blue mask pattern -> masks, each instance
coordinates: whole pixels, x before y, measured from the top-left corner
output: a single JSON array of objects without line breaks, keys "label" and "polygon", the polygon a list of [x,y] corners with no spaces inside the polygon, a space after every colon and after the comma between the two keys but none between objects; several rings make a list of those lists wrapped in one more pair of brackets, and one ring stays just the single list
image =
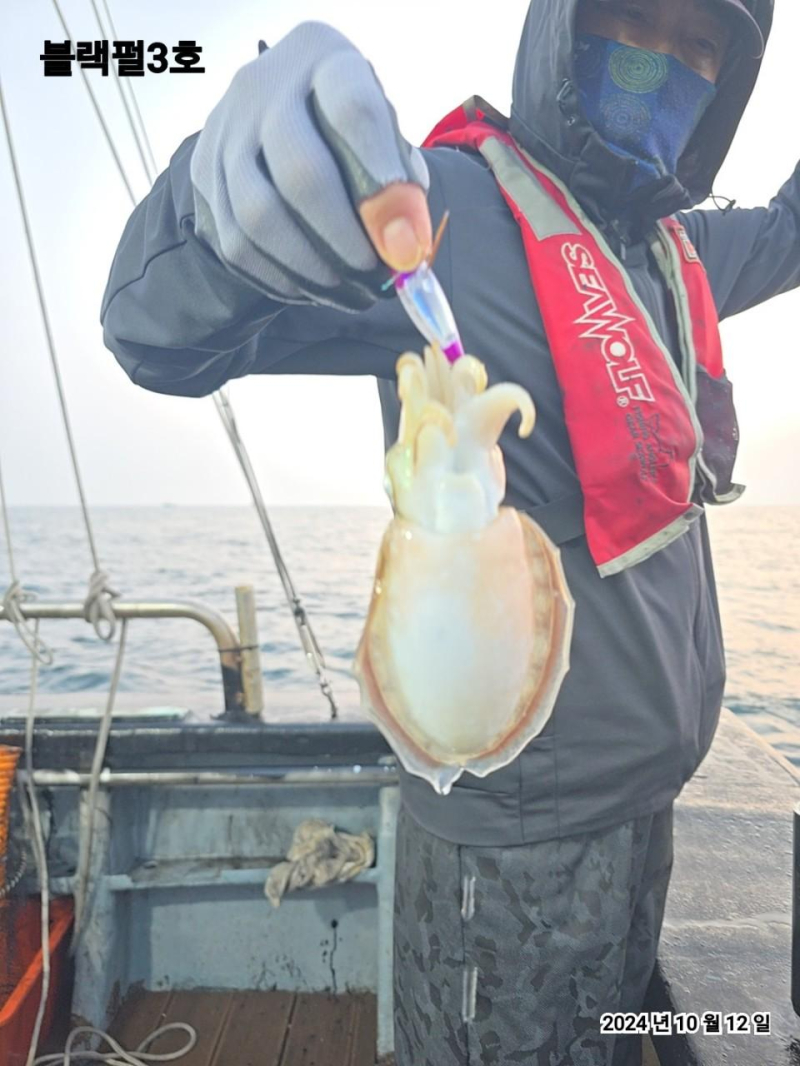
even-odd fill
[{"label": "blue mask pattern", "polygon": [[686,66],[673,56],[629,46],[592,34],[578,34],[575,51],[575,70],[581,104],[585,115],[600,135],[614,150],[637,161],[632,188],[637,188],[657,178],[675,174],[679,160],[702,116],[716,94],[716,86]]}]

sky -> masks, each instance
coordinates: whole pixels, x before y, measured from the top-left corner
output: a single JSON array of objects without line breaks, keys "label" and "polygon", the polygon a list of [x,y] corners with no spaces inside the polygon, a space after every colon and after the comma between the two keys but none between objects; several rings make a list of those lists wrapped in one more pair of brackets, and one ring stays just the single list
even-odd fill
[{"label": "sky", "polygon": [[[44,39],[65,39],[51,0],[6,0],[0,20],[0,71],[89,505],[154,504],[233,505],[249,503],[248,491],[212,400],[160,396],[132,385],[103,343],[98,311],[114,252],[132,208],[76,68],[73,78],[44,78],[40,58]],[[508,113],[512,69],[527,0],[499,0],[490,6],[459,0],[405,0],[402,5],[377,4],[372,0],[226,0],[109,0],[118,38],[173,43],[190,38],[203,46],[205,75],[147,74],[134,87],[160,172],[183,139],[200,128],[240,67],[255,57],[260,36],[272,44],[303,19],[327,20],[348,36],[373,63],[408,140],[418,144],[441,116],[475,92]],[[252,376],[232,383],[230,396],[268,505],[382,505],[383,440],[376,388],[371,379]],[[77,498],[5,144],[0,142],[0,345],[0,459],[8,502],[12,505],[73,505]],[[798,329],[800,292],[785,295],[722,325],[727,367],[734,386],[742,438],[736,479],[748,485],[749,504],[800,504],[800,480],[795,469],[800,448]],[[791,174],[800,153],[800,140],[792,106],[800,7],[789,0],[778,0],[775,27],[758,86],[715,190],[745,206],[764,205]],[[112,77],[91,70],[88,74],[140,200],[148,188]],[[60,0],[73,41],[100,37],[89,0]]]}]

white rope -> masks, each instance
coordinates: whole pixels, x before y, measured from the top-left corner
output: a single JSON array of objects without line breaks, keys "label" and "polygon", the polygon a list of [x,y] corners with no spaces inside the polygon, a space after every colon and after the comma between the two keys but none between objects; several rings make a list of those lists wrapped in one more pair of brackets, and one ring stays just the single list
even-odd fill
[{"label": "white rope", "polygon": [[[87,1026],[78,1027],[71,1032],[63,1052],[41,1056],[33,1061],[32,1066],[72,1066],[74,1053],[76,1066],[79,1061],[104,1063],[108,1066],[147,1066],[151,1064],[175,1061],[189,1053],[194,1047],[197,1041],[197,1034],[195,1028],[185,1023],[177,1022],[168,1024],[154,1031],[132,1052],[126,1051],[108,1034],[96,1028]],[[186,1032],[187,1036],[186,1044],[180,1049],[172,1052],[159,1054],[145,1051],[147,1047],[168,1033],[176,1031]],[[73,1050],[73,1044],[78,1038],[85,1035],[99,1037],[111,1047],[111,1052],[80,1050]]]},{"label": "white rope", "polygon": [[[133,134],[141,162],[149,184],[152,185],[157,174],[157,169],[153,161],[153,172],[151,173],[150,167],[144,153],[143,145],[135,125],[128,100],[122,85],[123,80],[118,73],[116,65],[112,62],[111,71]],[[106,4],[106,12],[113,32],[110,36],[103,23],[95,0],[90,1],[100,33],[100,39],[108,41],[109,37],[113,40],[118,40],[110,14]],[[132,82],[134,78],[127,77],[124,80],[128,83],[132,93]],[[152,161],[152,152],[148,143],[149,153]]]},{"label": "white rope", "polygon": [[128,619],[122,619],[117,654],[105,711],[100,724],[93,757],[87,803],[87,821],[84,846],[80,853],[75,891],[75,922],[72,946],[73,954],[77,949],[85,924],[91,864],[91,857],[95,828],[98,788],[111,727],[114,703],[122,668]]},{"label": "white rope", "polygon": [[[119,596],[119,592],[111,588],[108,584],[108,576],[105,571],[98,569],[93,572],[90,578],[88,594],[84,602],[84,618],[92,624],[98,636],[105,641],[110,641],[113,637],[115,629],[116,617],[113,610],[112,599]],[[107,628],[103,630],[103,622]]]},{"label": "white rope", "polygon": [[[157,175],[159,170],[152,148],[147,131],[138,103],[134,87],[136,81],[135,77],[126,78],[132,102],[140,125],[143,138],[149,157],[153,173]],[[117,40],[121,39],[116,30],[110,8],[107,0],[103,0],[103,6],[112,31],[112,38]]]},{"label": "white rope", "polygon": [[[74,1054],[77,1061],[104,1063],[108,1066],[149,1066],[156,1063],[176,1061],[192,1050],[197,1040],[196,1030],[184,1023],[169,1023],[149,1035],[134,1052],[128,1052],[111,1037],[99,1029],[86,1026],[76,1028],[70,1034],[63,1052],[36,1057],[40,1035],[50,989],[51,964],[49,943],[50,901],[48,866],[34,776],[33,753],[35,706],[39,660],[32,652],[30,691],[26,720],[24,761],[26,770],[23,795],[28,795],[23,807],[28,837],[32,842],[41,895],[42,983],[38,1008],[25,1066],[71,1066]],[[80,857],[75,896],[75,931],[73,947],[84,928],[99,782],[111,726],[114,701],[121,674],[128,620],[122,619],[118,650],[106,707],[95,747],[87,805],[87,821],[84,846]],[[147,1052],[146,1048],[162,1036],[175,1031],[186,1032],[188,1041],[178,1051],[160,1054]],[[74,1050],[76,1039],[85,1035],[98,1036],[112,1048],[110,1052]],[[38,618],[35,622],[34,638],[38,639]]]},{"label": "white rope", "polygon": [[[136,198],[127,176],[123,165],[107,126],[96,98],[92,90],[87,73],[83,66],[80,66],[80,73],[85,87],[89,95],[92,105],[105,136],[106,141],[112,154],[121,178],[132,203],[136,204]],[[74,40],[67,25],[57,0],[53,0],[53,5],[60,21],[67,40]]]},{"label": "white rope", "polygon": [[52,651],[47,644],[32,631],[28,622],[22,612],[20,604],[35,598],[32,593],[23,591],[19,581],[15,579],[3,595],[2,604],[5,618],[11,621],[27,650],[43,665],[52,665],[54,656]]},{"label": "white rope", "polygon": [[[0,80],[0,108],[18,202],[22,218],[28,253],[33,273],[43,326],[53,372],[75,480],[94,568],[86,603],[87,618],[95,617],[94,628],[99,638],[108,641],[112,639],[115,628],[115,618],[110,604],[111,590],[106,589],[104,573],[102,585],[98,590],[97,575],[102,573],[96,548],[68,412],[65,392],[61,376],[54,338],[49,319],[39,267],[10,125]],[[105,632],[100,624],[100,619],[106,623]],[[14,610],[14,601],[10,599],[10,607]],[[17,609],[17,622],[20,613]]]},{"label": "white rope", "polygon": [[[265,532],[300,638],[306,659],[316,674],[321,691],[328,701],[332,719],[338,718],[338,709],[331,685],[326,674],[324,657],[310,623],[306,610],[294,588],[270,523],[255,473],[236,426],[232,407],[226,393],[221,389],[212,396],[244,473],[258,514]],[[86,617],[93,621],[97,633],[108,641],[113,635],[115,621],[111,600],[116,594],[105,585],[106,576],[100,569],[95,557],[95,569],[85,609]],[[132,202],[137,203],[111,136],[85,74],[81,67],[84,82],[101,125],[102,130],[116,160]],[[151,186],[152,180],[143,156],[142,148],[130,109],[126,107],[126,114]],[[72,39],[57,0],[52,1],[68,39]],[[103,26],[94,0],[90,0],[99,26],[104,33]],[[109,633],[101,634],[100,619],[106,620]],[[142,129],[149,148],[145,123],[139,113]],[[106,13],[113,28],[110,12],[106,3]]]},{"label": "white rope", "polygon": [[[29,838],[32,842],[40,889],[41,946],[42,954],[42,981],[39,1003],[27,1059],[26,1066],[33,1066],[50,988],[49,914],[50,904],[48,868],[43,833],[34,780],[33,763],[34,712],[39,660],[32,654],[31,659],[31,675],[29,700],[26,719],[24,761],[26,772],[26,793],[21,788],[21,795],[27,795],[27,804],[22,804]],[[39,619],[35,623],[35,633],[38,637]]]}]

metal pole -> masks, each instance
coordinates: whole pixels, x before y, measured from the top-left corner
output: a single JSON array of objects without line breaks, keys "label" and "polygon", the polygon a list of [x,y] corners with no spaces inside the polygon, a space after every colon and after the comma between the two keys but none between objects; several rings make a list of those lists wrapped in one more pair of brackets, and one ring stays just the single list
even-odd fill
[{"label": "metal pole", "polygon": [[254,718],[259,718],[263,709],[263,689],[254,592],[252,585],[235,587],[241,657],[241,673],[244,697],[244,707],[247,713]]},{"label": "metal pole", "polygon": [[[236,634],[225,618],[215,610],[197,602],[149,601],[135,602],[116,599],[112,602],[114,614],[119,619],[150,618],[190,618],[203,624],[213,636],[217,646],[221,669],[224,698],[224,718],[231,720],[246,719],[241,666],[241,654]],[[84,603],[80,602],[52,602],[35,600],[21,602],[18,607],[24,619],[85,619]],[[0,621],[5,617],[4,609],[0,604]]]},{"label": "metal pole", "polygon": [[793,832],[793,897],[792,920],[792,953],[791,976],[791,998],[795,1013],[800,1016],[800,802],[794,807]]},{"label": "metal pole", "polygon": [[[106,787],[137,787],[152,786],[169,787],[188,786],[211,787],[215,786],[280,785],[324,786],[329,785],[350,785],[381,786],[395,783],[397,779],[396,765],[388,763],[379,765],[316,766],[312,767],[277,766],[259,769],[235,771],[119,771],[103,769],[99,778],[99,785]],[[34,780],[37,786],[49,788],[58,787],[85,787],[90,783],[91,773],[71,770],[41,770],[34,770]],[[26,773],[22,770],[19,775],[26,781]]]}]

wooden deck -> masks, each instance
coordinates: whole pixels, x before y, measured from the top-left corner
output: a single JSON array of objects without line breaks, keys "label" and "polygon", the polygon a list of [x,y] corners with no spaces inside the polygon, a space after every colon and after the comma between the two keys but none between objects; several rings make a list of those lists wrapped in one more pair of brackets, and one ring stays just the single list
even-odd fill
[{"label": "wooden deck", "polygon": [[[134,1050],[152,1031],[168,1023],[180,1021],[192,1025],[198,1033],[198,1040],[191,1052],[178,1060],[181,1066],[374,1066],[376,1044],[376,996],[368,994],[336,996],[272,991],[268,992],[186,992],[136,993],[123,1004],[110,1031],[125,1049]],[[176,1050],[185,1042],[185,1036],[179,1032],[165,1036],[146,1049],[151,1052],[165,1053]]]},{"label": "wooden deck", "polygon": [[[276,992],[183,992],[139,993],[129,998],[120,1009],[110,1032],[126,1050],[135,1050],[150,1032],[170,1022],[183,1021],[195,1026],[199,1041],[189,1054],[176,1061],[176,1066],[374,1066],[376,1037],[376,999],[372,994],[338,996]],[[146,1050],[161,1053],[179,1049],[185,1039],[180,1033],[155,1042]],[[68,1031],[53,1033],[53,1037],[39,1053],[62,1050]],[[645,1037],[643,1066],[660,1066],[649,1037]],[[383,1066],[392,1066],[392,1058],[382,1061]]]}]

